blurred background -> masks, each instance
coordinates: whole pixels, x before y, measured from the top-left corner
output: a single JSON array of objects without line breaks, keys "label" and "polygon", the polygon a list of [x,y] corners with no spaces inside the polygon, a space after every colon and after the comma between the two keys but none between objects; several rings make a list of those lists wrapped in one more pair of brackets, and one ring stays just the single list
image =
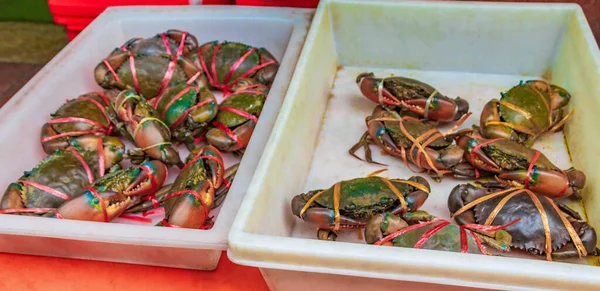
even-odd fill
[{"label": "blurred background", "polygon": [[[256,5],[271,6],[316,7],[319,1],[314,0],[146,0],[0,0],[0,107],[14,94],[40,69],[72,39],[108,6],[143,5],[212,5],[216,4],[235,5]],[[518,0],[517,2],[567,2],[580,4],[586,15],[597,41],[600,42],[600,0],[583,0],[571,1],[549,0],[544,1],[524,0]],[[496,0],[503,2],[515,2],[515,1]]]}]

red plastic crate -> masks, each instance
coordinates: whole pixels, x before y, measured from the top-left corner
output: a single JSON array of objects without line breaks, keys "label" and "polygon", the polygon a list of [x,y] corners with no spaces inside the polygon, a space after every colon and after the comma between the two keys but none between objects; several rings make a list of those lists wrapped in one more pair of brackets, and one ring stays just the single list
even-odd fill
[{"label": "red plastic crate", "polygon": [[60,24],[65,26],[67,33],[68,39],[71,40],[108,7],[115,6],[145,6],[150,5],[154,6],[179,5],[235,5],[235,0],[103,0],[99,1],[79,0],[49,0],[48,3],[51,14],[52,13],[55,23]]},{"label": "red plastic crate", "polygon": [[95,18],[108,7],[113,6],[129,6],[152,5],[190,5],[190,0],[104,0],[100,1],[78,0],[49,0],[48,3],[51,14],[56,15],[86,17],[90,17]]},{"label": "red plastic crate", "polygon": [[319,5],[319,0],[236,0],[236,5],[257,6],[270,6],[285,7],[308,8],[315,8]]}]

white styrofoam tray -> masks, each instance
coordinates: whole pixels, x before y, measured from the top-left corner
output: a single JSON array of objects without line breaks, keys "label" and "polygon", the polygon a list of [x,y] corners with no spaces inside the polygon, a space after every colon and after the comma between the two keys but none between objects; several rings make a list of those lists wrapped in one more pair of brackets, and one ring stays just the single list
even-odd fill
[{"label": "white styrofoam tray", "polygon": [[[132,221],[119,218],[109,223],[101,223],[8,215],[0,215],[0,251],[18,253],[89,259],[207,270],[215,269],[222,252],[227,246],[227,234],[264,148],[281,105],[307,33],[314,9],[299,9],[225,6],[143,6],[110,8],[103,13],[23,87],[0,111],[0,139],[2,143],[0,177],[0,186],[6,187],[45,157],[40,145],[40,129],[54,111],[66,100],[87,92],[102,90],[94,81],[93,70],[111,51],[133,37],[150,37],[170,29],[184,30],[194,35],[200,44],[215,40],[239,41],[254,46],[267,48],[280,63],[280,68],[229,193],[221,206],[210,213],[217,219],[212,229],[202,230],[155,227],[151,224],[137,225]],[[226,168],[239,161],[230,154],[224,154]],[[167,183],[172,183],[178,172],[177,167],[171,167]],[[182,161],[189,153],[183,145],[179,148]],[[216,97],[221,100],[222,94],[215,92]],[[162,218],[160,213],[154,222]]]},{"label": "white styrofoam tray", "polygon": [[[419,1],[357,1],[329,0],[320,2],[285,100],[261,161],[230,232],[228,256],[235,263],[259,267],[272,290],[397,290],[402,287],[420,290],[454,290],[453,286],[499,289],[536,290],[590,290],[599,288],[600,280],[597,258],[552,263],[513,251],[509,257],[477,255],[407,248],[366,245],[356,232],[346,232],[334,242],[316,240],[316,229],[291,214],[290,203],[293,196],[310,190],[330,187],[338,181],[361,177],[383,167],[355,159],[348,152],[366,130],[365,117],[371,113],[376,104],[362,96],[355,81],[360,72],[374,72],[376,76],[402,75],[424,81],[451,98],[458,96],[469,101],[472,114],[462,128],[477,124],[483,105],[522,80],[545,77],[570,91],[573,97],[569,105],[576,112],[566,125],[565,132],[550,135],[538,141],[535,146],[563,169],[573,166],[585,172],[588,178],[582,201],[568,199],[564,201],[577,210],[596,228],[600,230],[600,185],[597,181],[600,150],[597,129],[600,120],[598,98],[600,94],[600,53],[580,7],[573,4],[491,3]],[[442,218],[450,219],[446,198],[456,184],[470,182],[447,177],[438,184],[427,177],[433,190],[422,209]],[[374,160],[390,166],[382,176],[405,179],[414,175],[399,159],[381,155],[376,147],[372,146]]]}]

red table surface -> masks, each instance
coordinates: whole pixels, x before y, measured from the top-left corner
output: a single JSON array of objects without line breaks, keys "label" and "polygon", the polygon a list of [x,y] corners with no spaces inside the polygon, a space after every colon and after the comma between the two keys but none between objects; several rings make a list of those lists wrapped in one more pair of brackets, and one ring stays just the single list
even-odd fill
[{"label": "red table surface", "polygon": [[258,269],[233,264],[227,257],[227,252],[223,252],[217,269],[209,272],[159,267],[81,260],[0,253],[0,263],[2,267],[0,273],[0,290],[12,290],[27,291],[31,290],[66,291],[99,291],[122,290],[132,291],[139,290],[149,291],[156,290],[178,290],[182,291],[195,290],[219,291],[224,290],[269,290]]}]

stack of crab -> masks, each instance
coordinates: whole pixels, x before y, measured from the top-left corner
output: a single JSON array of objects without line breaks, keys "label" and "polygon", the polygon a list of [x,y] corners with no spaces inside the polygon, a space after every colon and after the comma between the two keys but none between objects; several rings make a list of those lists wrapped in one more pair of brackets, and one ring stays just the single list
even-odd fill
[{"label": "stack of crab", "polygon": [[[475,180],[471,183],[458,184],[449,194],[447,204],[449,214],[457,223],[431,215],[421,209],[432,188],[425,178],[417,175],[406,179],[390,179],[378,176],[379,171],[367,176],[338,182],[328,189],[319,189],[295,196],[291,202],[291,210],[294,215],[318,228],[317,237],[324,240],[335,240],[341,230],[362,230],[367,244],[433,249],[465,253],[500,254],[519,249],[537,257],[554,260],[600,255],[595,229],[584,221],[580,214],[558,200],[576,198],[587,182],[585,174],[576,168],[560,169],[542,153],[532,147],[539,137],[560,131],[573,112],[567,114],[566,107],[571,97],[565,89],[541,80],[521,82],[485,105],[480,115],[480,124],[456,131],[470,115],[468,102],[458,97],[454,99],[445,96],[432,86],[417,80],[398,76],[377,79],[373,73],[360,73],[356,81],[362,95],[377,104],[371,115],[366,117],[366,132],[348,152],[353,156],[362,160],[354,153],[363,146],[366,162],[380,164],[372,159],[369,144],[376,144],[387,154],[400,159],[414,173],[425,172],[438,183],[446,176],[456,179]],[[437,128],[442,125],[453,125],[449,131],[443,133]]]},{"label": "stack of crab", "polygon": [[[196,37],[184,31],[169,30],[149,38],[133,38],[112,52],[96,66],[93,75],[100,88],[97,92],[86,92],[62,105],[41,128],[41,145],[47,157],[13,183],[8,186],[0,202],[0,213],[103,222],[109,222],[119,218],[150,222],[146,217],[150,213],[165,213],[157,226],[203,229],[210,228],[213,222],[209,212],[221,204],[235,176],[238,164],[225,169],[223,161],[223,153],[240,158],[249,142],[279,67],[278,61],[264,48],[255,48],[242,43],[212,41],[199,46]],[[176,167],[179,172],[173,183],[165,185],[170,167]],[[183,162],[177,148],[182,144],[191,152]],[[223,99],[218,103],[214,90],[223,92]],[[125,142],[133,144],[135,148],[126,149]],[[122,167],[121,162],[129,162],[128,166]]]}]

